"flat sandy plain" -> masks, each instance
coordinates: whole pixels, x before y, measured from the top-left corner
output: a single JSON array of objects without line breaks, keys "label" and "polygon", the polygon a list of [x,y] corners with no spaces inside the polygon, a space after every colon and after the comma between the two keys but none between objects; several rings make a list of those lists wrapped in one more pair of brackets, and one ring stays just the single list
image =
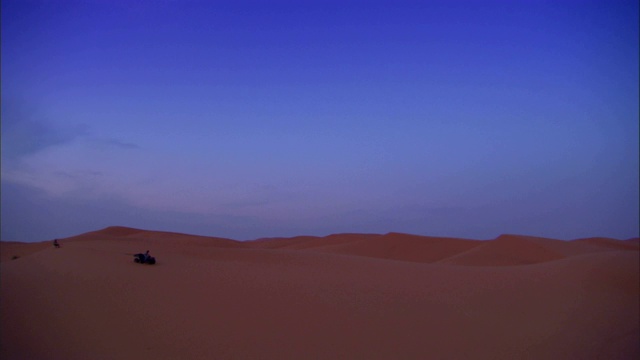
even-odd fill
[{"label": "flat sandy plain", "polygon": [[[1,359],[489,359],[640,359],[639,240],[596,238],[567,241],[512,235],[485,241],[397,234],[341,234],[319,237],[276,238],[242,242],[227,239],[115,227],[59,240],[62,247],[55,250],[50,242],[36,243],[1,242]],[[155,265],[134,264],[132,254],[149,249],[159,262]]]}]

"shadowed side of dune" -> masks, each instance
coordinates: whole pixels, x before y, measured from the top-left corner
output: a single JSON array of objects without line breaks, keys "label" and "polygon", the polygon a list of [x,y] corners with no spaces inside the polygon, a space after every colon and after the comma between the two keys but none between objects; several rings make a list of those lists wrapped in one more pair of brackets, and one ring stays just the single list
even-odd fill
[{"label": "shadowed side of dune", "polygon": [[307,250],[357,241],[364,239],[375,238],[381,236],[377,234],[335,234],[324,237],[310,236],[299,236],[288,238],[265,238],[246,242],[245,246],[250,248],[271,249],[302,250]]},{"label": "shadowed side of dune", "polygon": [[514,266],[541,263],[566,258],[564,254],[553,247],[552,244],[565,245],[558,240],[512,235],[502,235],[493,240],[485,241],[479,246],[473,248],[467,251],[442,260],[438,263],[457,265],[472,266]]},{"label": "shadowed side of dune", "polygon": [[626,242],[640,246],[640,237],[635,237],[637,238],[631,238],[624,241]]},{"label": "shadowed side of dune", "polygon": [[572,242],[579,244],[584,244],[589,245],[615,250],[640,250],[640,239],[631,239],[624,241],[608,238],[596,237],[591,238],[586,238],[573,240]]},{"label": "shadowed side of dune", "polygon": [[591,238],[566,241],[545,238],[517,235],[502,235],[494,240],[486,241],[480,246],[443,260],[439,263],[470,266],[510,266],[542,263],[580,255],[611,251],[638,251],[639,247],[631,242],[606,238]]}]

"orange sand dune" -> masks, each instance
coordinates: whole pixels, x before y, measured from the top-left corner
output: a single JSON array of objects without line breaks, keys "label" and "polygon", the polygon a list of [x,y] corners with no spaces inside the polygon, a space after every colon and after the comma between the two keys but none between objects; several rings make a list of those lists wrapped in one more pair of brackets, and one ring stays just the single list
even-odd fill
[{"label": "orange sand dune", "polygon": [[307,236],[300,236],[289,238],[271,238],[259,239],[255,241],[250,241],[246,243],[247,246],[255,248],[272,249],[280,249],[303,250],[342,244],[365,239],[371,239],[381,236],[376,234],[336,234],[325,237]]},{"label": "orange sand dune", "polygon": [[[375,235],[355,234],[264,240],[244,243],[231,240],[114,227],[61,240],[62,249],[54,249],[50,243],[23,244],[1,243],[0,358],[5,359],[364,359],[636,359],[640,356],[639,339],[640,266],[637,247],[603,246],[583,241],[560,242],[556,240],[509,235],[488,241],[436,238],[399,234]],[[149,249],[159,262],[154,266],[134,264],[131,254]],[[22,255],[13,261],[11,254],[20,251]]]}]

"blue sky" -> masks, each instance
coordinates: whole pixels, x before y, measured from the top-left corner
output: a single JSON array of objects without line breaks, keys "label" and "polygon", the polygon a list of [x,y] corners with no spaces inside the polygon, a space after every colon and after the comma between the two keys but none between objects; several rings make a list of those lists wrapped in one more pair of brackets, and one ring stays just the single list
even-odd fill
[{"label": "blue sky", "polygon": [[2,240],[37,241],[73,235],[113,225],[226,237],[241,240],[272,236],[323,235],[340,232],[384,233],[393,231],[427,235],[489,239],[505,232],[568,239],[593,236],[624,238],[639,236],[639,36],[638,1],[57,1],[2,0]]}]

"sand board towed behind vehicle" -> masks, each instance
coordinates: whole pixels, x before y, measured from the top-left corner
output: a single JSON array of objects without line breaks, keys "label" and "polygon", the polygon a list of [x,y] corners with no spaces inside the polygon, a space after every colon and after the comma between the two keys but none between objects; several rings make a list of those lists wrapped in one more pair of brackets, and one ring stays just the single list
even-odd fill
[{"label": "sand board towed behind vehicle", "polygon": [[137,253],[139,254],[134,254],[134,262],[137,263],[144,264],[148,264],[152,265],[156,263],[155,257],[150,256],[142,253]]}]

